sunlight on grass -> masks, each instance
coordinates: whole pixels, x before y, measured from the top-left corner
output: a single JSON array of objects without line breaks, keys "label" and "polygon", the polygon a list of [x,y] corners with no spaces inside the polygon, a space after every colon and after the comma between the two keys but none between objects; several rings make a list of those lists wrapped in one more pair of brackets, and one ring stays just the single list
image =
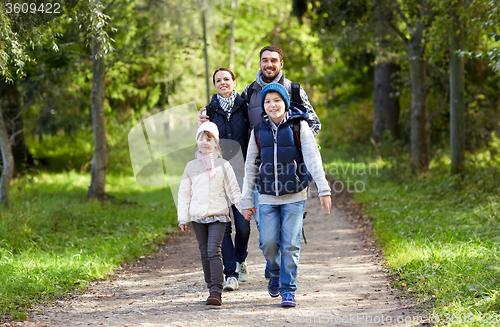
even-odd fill
[{"label": "sunlight on grass", "polygon": [[22,319],[33,305],[72,291],[76,288],[82,287],[89,281],[96,278],[104,278],[122,263],[133,260],[146,253],[150,253],[163,241],[165,234],[172,231],[176,224],[176,210],[169,188],[147,187],[137,184],[133,177],[107,176],[107,193],[115,197],[112,201],[101,202],[86,199],[90,176],[71,172],[56,174],[41,173],[35,176],[26,176],[16,181],[12,188],[10,207],[2,210],[0,216],[0,316]]},{"label": "sunlight on grass", "polygon": [[[428,174],[413,177],[401,158],[386,157],[384,161],[358,158],[357,162],[335,159],[325,165],[327,173],[341,183],[360,181],[366,186],[363,192],[352,192],[356,201],[368,204],[363,212],[373,219],[375,236],[383,250],[388,265],[397,276],[396,286],[415,296],[422,307],[441,319],[440,324],[449,321],[451,326],[459,325],[459,320],[444,319],[464,315],[473,315],[475,320],[489,314],[491,321],[499,321],[498,314],[500,307],[500,208],[498,194],[500,190],[500,162],[494,161],[488,151],[468,160],[474,164],[474,169],[469,169],[463,178],[449,175],[449,158],[444,154],[436,156]],[[368,165],[370,161],[378,163],[379,173],[363,174],[357,169]],[[481,326],[484,322],[469,320],[466,325]],[[342,171],[332,174],[333,166],[344,167]]]}]

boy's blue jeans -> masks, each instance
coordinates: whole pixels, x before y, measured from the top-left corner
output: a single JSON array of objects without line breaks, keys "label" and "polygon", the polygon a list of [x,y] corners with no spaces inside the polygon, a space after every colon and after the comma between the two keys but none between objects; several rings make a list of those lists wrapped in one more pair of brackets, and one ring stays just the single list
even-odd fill
[{"label": "boy's blue jeans", "polygon": [[281,294],[286,293],[294,293],[297,288],[296,283],[300,252],[301,233],[303,224],[303,215],[305,208],[305,201],[295,202],[295,203],[279,205],[270,205],[260,204],[259,209],[260,220],[259,223],[259,241],[261,249],[267,262],[267,267],[273,277],[280,277],[281,284],[279,289]]}]

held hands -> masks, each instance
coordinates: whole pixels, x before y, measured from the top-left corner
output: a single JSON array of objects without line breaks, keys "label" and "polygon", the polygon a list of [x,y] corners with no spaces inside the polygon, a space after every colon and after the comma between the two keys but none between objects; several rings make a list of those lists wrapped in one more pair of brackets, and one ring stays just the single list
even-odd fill
[{"label": "held hands", "polygon": [[327,214],[330,214],[331,202],[331,196],[329,195],[325,195],[320,197],[321,205],[322,208],[324,208],[326,207]]},{"label": "held hands", "polygon": [[202,123],[208,121],[209,117],[210,116],[206,115],[206,108],[201,108],[197,116],[197,122],[199,127]]},{"label": "held hands", "polygon": [[188,230],[188,225],[186,224],[181,224],[183,225],[179,225],[179,229],[180,228],[182,232],[187,232]]},{"label": "held hands", "polygon": [[241,213],[243,213],[242,214],[246,220],[250,221],[251,217],[255,214],[256,210],[255,206],[254,208],[248,209],[243,209]]}]

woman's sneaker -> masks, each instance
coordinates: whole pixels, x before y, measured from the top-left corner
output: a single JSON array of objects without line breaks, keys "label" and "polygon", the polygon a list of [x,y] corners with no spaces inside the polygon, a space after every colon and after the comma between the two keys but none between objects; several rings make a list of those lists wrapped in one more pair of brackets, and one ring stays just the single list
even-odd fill
[{"label": "woman's sneaker", "polygon": [[278,277],[271,277],[268,284],[268,292],[271,297],[278,297],[280,293],[279,290],[280,282],[280,278]]},{"label": "woman's sneaker", "polygon": [[245,261],[241,262],[242,263],[237,262],[236,272],[239,273],[239,281],[242,282],[246,282],[248,275],[248,270],[247,265]]},{"label": "woman's sneaker", "polygon": [[232,291],[238,289],[239,285],[238,284],[238,279],[237,281],[236,277],[230,276],[232,277],[227,278],[226,282],[223,288],[223,290],[228,291]]},{"label": "woman's sneaker", "polygon": [[290,293],[283,293],[282,295],[282,299],[281,306],[284,307],[294,307],[296,306],[296,302],[294,296],[294,294]]}]

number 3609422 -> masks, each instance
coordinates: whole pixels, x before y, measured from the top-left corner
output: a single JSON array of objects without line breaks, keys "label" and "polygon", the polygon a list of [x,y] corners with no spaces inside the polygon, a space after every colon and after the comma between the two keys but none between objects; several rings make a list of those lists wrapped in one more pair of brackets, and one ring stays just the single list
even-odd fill
[{"label": "number 3609422", "polygon": [[6,2],[6,13],[10,14],[11,13],[15,13],[17,14],[22,13],[26,14],[29,13],[33,14],[37,13],[52,14],[60,14],[61,5],[58,3],[42,3],[38,5],[35,3],[14,3]]}]

